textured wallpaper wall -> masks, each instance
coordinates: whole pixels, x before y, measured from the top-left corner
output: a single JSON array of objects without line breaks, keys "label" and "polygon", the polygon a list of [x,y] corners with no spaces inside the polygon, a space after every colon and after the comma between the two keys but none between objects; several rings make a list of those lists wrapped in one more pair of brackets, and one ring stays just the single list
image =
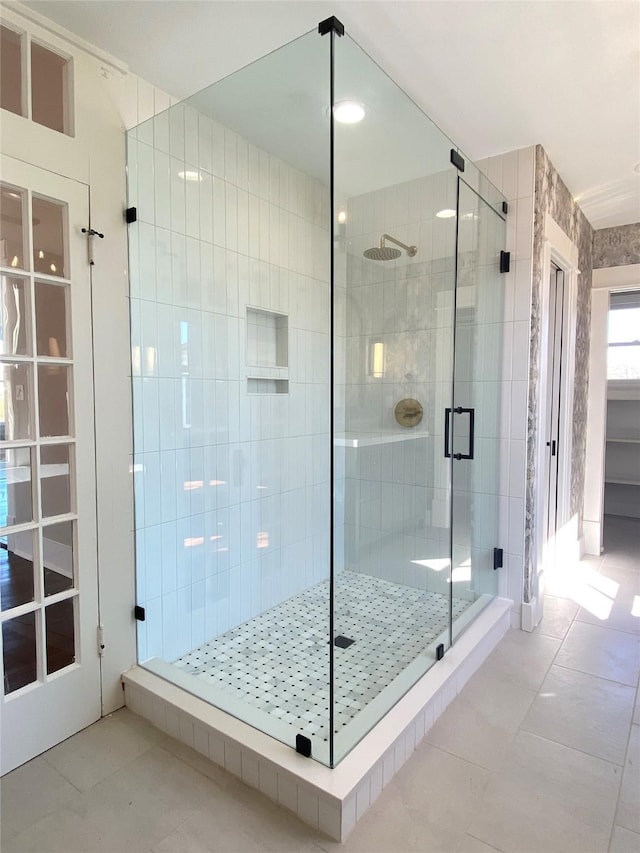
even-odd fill
[{"label": "textured wallpaper wall", "polygon": [[580,276],[578,281],[573,428],[573,451],[571,485],[571,515],[578,515],[578,529],[581,530],[585,467],[586,428],[590,315],[590,298],[592,275],[593,229],[556,170],[542,146],[536,147],[535,170],[535,193],[530,354],[530,374],[528,420],[526,510],[525,538],[525,601],[531,601],[532,564],[534,560],[535,502],[537,475],[535,468],[537,433],[538,402],[540,393],[539,360],[540,318],[540,296],[543,271],[544,226],[545,214],[549,213],[559,226],[578,247]]},{"label": "textured wallpaper wall", "polygon": [[634,264],[640,264],[640,223],[602,229],[594,232],[593,237],[593,268],[595,269]]}]

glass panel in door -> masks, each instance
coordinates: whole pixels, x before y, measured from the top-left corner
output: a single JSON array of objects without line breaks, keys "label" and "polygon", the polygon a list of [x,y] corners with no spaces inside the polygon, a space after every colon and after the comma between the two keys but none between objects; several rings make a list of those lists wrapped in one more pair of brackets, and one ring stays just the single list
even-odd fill
[{"label": "glass panel in door", "polygon": [[88,220],[88,191],[80,184],[4,156],[1,171],[9,183],[2,187],[0,290],[2,320],[0,328],[0,570],[0,622],[2,626],[2,772],[6,772],[94,721],[100,714],[100,668],[96,645],[97,589],[95,517],[95,464],[92,397],[91,300],[85,241],[80,230]]},{"label": "glass panel in door", "polygon": [[445,452],[451,455],[453,475],[452,506],[452,639],[457,637],[497,593],[498,572],[494,568],[494,549],[502,546],[498,539],[501,443],[502,354],[504,321],[503,310],[504,277],[500,272],[500,253],[505,247],[505,222],[494,208],[459,178],[456,306],[455,312],[454,400],[452,410],[446,411],[447,437]]},{"label": "glass panel in door", "polygon": [[334,576],[333,699],[334,764],[338,762],[436,662],[448,647],[450,632],[450,460],[443,458],[443,410],[451,405],[452,381],[457,172],[450,162],[451,142],[347,35],[335,44],[334,247],[334,409]]}]

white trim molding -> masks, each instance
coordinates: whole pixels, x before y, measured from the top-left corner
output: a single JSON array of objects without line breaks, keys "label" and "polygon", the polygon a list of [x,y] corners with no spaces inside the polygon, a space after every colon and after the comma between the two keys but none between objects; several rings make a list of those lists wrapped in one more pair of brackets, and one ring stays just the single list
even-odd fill
[{"label": "white trim molding", "polygon": [[603,548],[604,489],[607,403],[607,324],[611,292],[637,289],[640,285],[640,264],[594,269],[592,281],[590,343],[585,473],[583,531],[585,553],[599,556]]},{"label": "white trim molding", "polygon": [[[548,327],[550,308],[549,268],[553,261],[564,271],[567,313],[564,325],[566,345],[562,349],[566,360],[561,379],[559,432],[566,438],[558,480],[558,503],[562,534],[556,537],[555,547],[556,555],[573,559],[579,551],[577,544],[577,520],[570,519],[570,505],[573,413],[578,279],[578,248],[547,212],[545,218],[540,309],[539,375],[543,377],[549,355]],[[533,580],[531,601],[522,605],[522,629],[528,631],[533,631],[543,616],[544,590],[544,573],[550,558],[545,540],[545,527],[547,492],[547,451],[545,438],[548,413],[546,393],[540,393],[537,422],[536,470],[539,476],[536,496],[534,565],[535,573]]]}]

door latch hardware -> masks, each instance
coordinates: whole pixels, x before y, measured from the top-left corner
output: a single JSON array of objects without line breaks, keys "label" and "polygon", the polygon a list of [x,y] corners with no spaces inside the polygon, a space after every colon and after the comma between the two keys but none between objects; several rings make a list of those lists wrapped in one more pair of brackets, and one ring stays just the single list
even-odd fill
[{"label": "door latch hardware", "polygon": [[87,236],[87,243],[88,261],[89,265],[94,266],[93,250],[93,246],[92,245],[94,236],[103,239],[105,235],[92,228],[82,228],[81,232]]}]

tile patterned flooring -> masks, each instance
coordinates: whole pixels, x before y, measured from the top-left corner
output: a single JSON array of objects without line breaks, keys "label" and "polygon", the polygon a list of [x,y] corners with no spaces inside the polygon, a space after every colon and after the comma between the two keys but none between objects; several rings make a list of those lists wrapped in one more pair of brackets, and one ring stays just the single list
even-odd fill
[{"label": "tile patterned flooring", "polygon": [[[181,657],[173,664],[183,672],[213,686],[235,700],[246,703],[288,723],[298,731],[327,740],[329,727],[327,682],[329,670],[328,628],[329,586],[328,580],[309,589]],[[335,732],[345,726],[447,628],[449,617],[449,600],[447,596],[391,583],[368,575],[345,571],[336,577],[336,634],[346,636],[354,641],[349,647],[335,650],[336,685]],[[455,598],[452,605],[454,619],[460,616],[472,602]]]},{"label": "tile patterned flooring", "polygon": [[338,850],[395,853],[424,850],[433,853],[604,853],[638,853],[640,847],[640,704],[637,681],[639,617],[635,616],[640,588],[640,524],[607,517],[604,557],[590,558],[550,579],[543,621],[534,634],[511,630],[438,722],[342,846],[330,841],[238,780],[124,709],[109,716],[2,779],[2,853],[65,851],[123,853],[197,853],[201,851],[295,851],[313,853]]}]

